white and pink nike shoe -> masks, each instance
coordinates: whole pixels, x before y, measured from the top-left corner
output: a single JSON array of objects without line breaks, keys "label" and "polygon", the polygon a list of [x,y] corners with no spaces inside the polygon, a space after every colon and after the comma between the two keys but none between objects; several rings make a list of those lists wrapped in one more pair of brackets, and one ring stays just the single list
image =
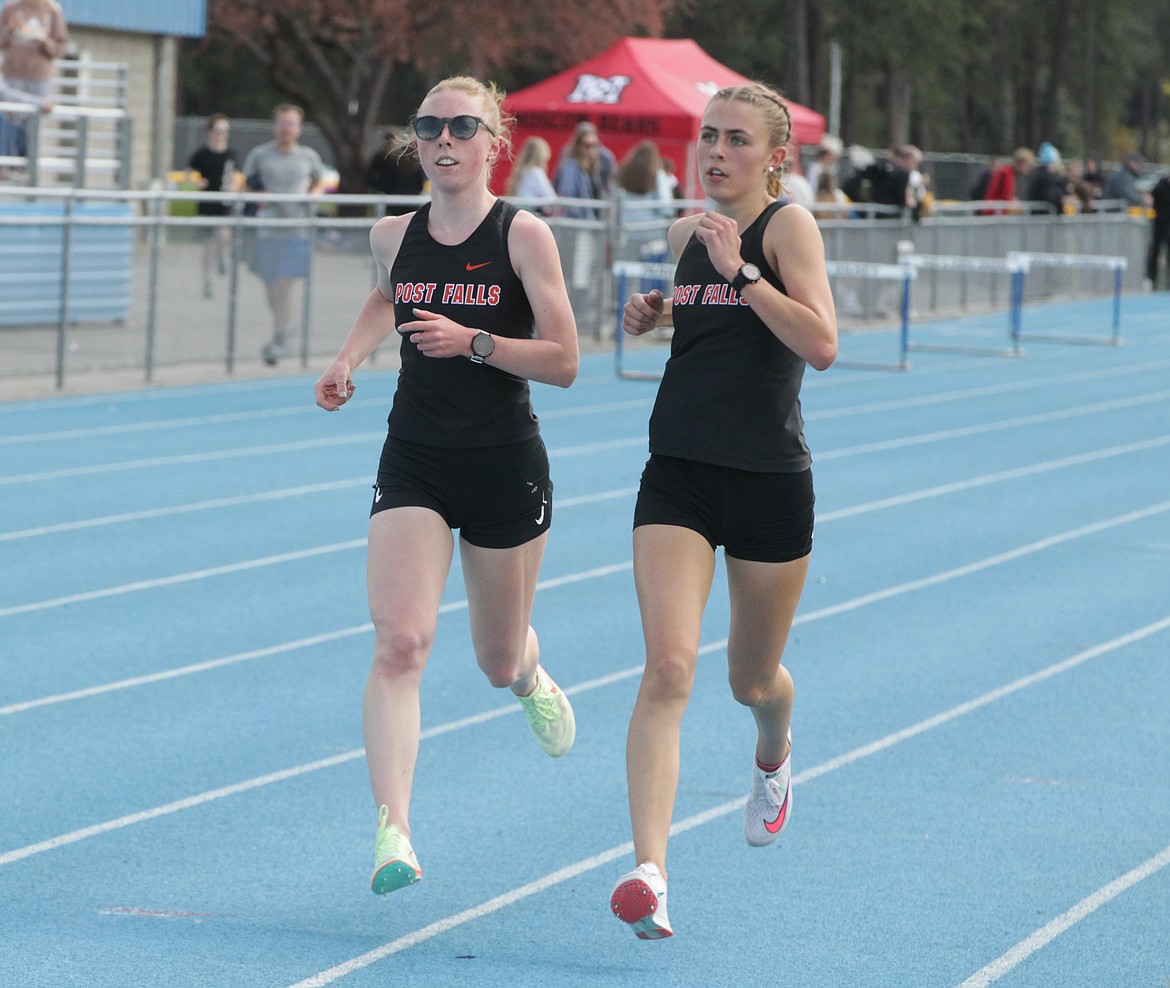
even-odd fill
[{"label": "white and pink nike shoe", "polygon": [[753,760],[752,789],[744,809],[744,833],[748,844],[754,846],[766,846],[775,841],[789,821],[792,807],[791,751],[775,772],[765,774]]},{"label": "white and pink nike shoe", "polygon": [[619,879],[611,894],[610,907],[616,917],[629,925],[638,938],[646,940],[664,939],[673,935],[667,912],[667,882],[656,865],[650,862],[645,862]]}]

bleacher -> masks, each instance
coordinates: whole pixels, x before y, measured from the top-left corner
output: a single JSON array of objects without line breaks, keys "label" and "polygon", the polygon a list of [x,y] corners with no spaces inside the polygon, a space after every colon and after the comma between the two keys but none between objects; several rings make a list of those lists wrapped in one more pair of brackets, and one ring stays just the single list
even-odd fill
[{"label": "bleacher", "polygon": [[129,187],[131,139],[131,121],[127,112],[128,72],[125,64],[73,59],[60,59],[50,98],[55,108],[48,114],[34,113],[35,105],[0,101],[0,112],[16,113],[27,112],[28,157],[0,157],[0,172],[8,172],[4,184],[26,184],[33,187],[64,186],[80,188],[125,189]]}]

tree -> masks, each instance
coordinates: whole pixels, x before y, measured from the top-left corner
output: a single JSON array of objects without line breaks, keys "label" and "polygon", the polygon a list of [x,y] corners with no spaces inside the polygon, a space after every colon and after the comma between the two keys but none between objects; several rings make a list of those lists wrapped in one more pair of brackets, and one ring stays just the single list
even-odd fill
[{"label": "tree", "polygon": [[405,0],[209,0],[210,38],[227,40],[238,52],[260,64],[276,89],[303,107],[332,146],[343,192],[364,192],[368,150],[373,146],[389,84],[397,67],[411,65],[431,80],[452,72],[469,72],[482,78],[503,67],[535,59],[558,71],[601,50],[626,33],[660,35],[673,0],[550,0],[538,5],[526,0],[434,0],[425,4]]}]

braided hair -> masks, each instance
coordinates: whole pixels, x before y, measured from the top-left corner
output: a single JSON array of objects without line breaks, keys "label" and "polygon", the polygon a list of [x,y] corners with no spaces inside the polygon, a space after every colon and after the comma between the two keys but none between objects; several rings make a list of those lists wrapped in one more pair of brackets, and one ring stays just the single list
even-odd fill
[{"label": "braided hair", "polygon": [[[711,99],[746,103],[760,111],[766,123],[770,142],[775,147],[788,147],[791,139],[792,125],[791,115],[787,103],[779,92],[761,83],[754,82],[743,85],[726,87],[718,90]],[[769,172],[767,180],[767,190],[769,197],[778,198],[784,191],[780,172]]]}]

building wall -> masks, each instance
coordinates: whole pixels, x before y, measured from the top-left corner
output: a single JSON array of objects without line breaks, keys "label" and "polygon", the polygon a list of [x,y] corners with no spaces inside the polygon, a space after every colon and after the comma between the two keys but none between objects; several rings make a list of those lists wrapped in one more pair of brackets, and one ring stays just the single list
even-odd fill
[{"label": "building wall", "polygon": [[127,111],[132,120],[133,145],[129,188],[147,188],[155,178],[164,178],[172,160],[175,118],[174,107],[177,88],[177,45],[174,37],[105,30],[74,25],[70,27],[71,50],[95,61],[123,63],[128,67]]},{"label": "building wall", "polygon": [[203,35],[206,27],[206,0],[101,0],[62,0],[63,9],[70,24],[99,27],[140,33],[199,37]]}]

